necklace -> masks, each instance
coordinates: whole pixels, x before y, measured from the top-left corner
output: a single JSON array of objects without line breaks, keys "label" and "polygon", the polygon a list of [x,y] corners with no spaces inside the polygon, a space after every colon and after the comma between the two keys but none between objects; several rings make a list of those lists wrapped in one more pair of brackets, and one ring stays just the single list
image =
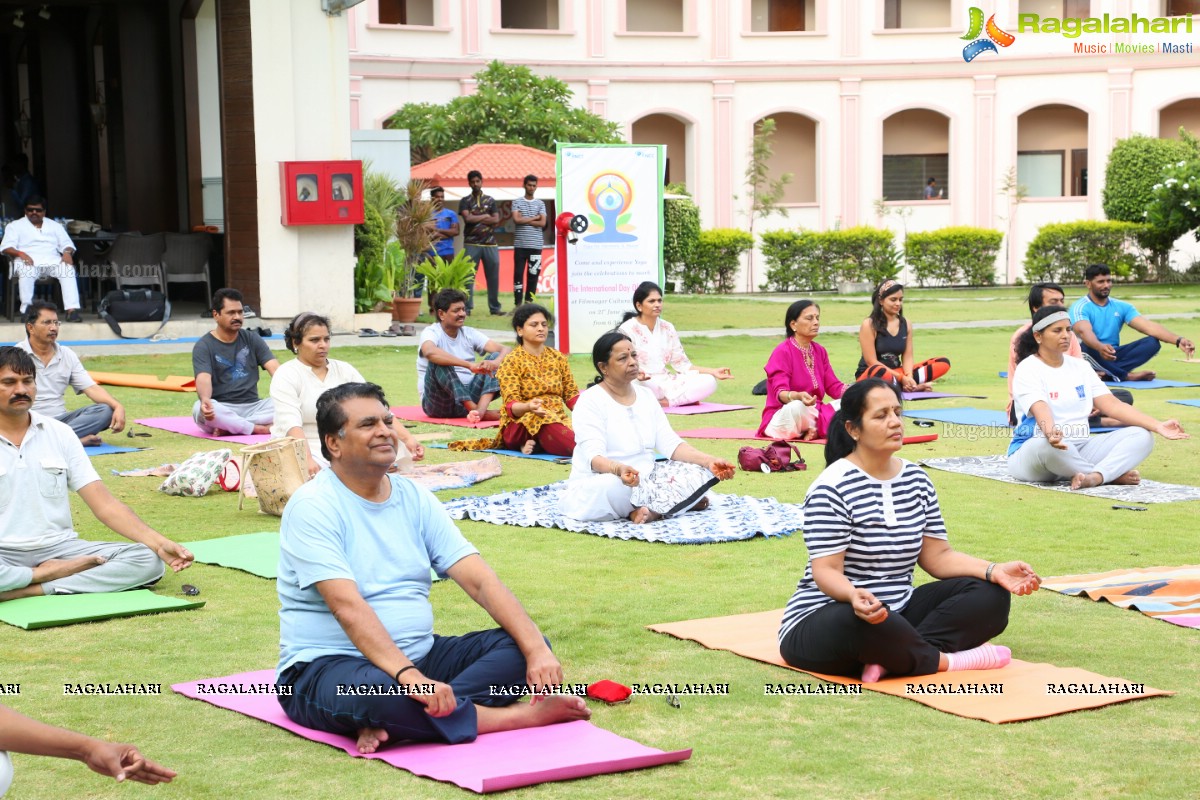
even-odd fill
[{"label": "necklace", "polygon": [[803,361],[810,378],[812,386],[816,394],[821,394],[817,378],[815,372],[815,361],[813,347],[811,341],[806,348],[801,346],[793,336],[790,340],[796,348],[802,354]]}]

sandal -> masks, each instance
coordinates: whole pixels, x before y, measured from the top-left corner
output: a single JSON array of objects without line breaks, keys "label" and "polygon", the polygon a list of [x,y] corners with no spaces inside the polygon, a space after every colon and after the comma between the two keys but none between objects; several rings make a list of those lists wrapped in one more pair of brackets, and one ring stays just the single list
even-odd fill
[{"label": "sandal", "polygon": [[390,338],[394,338],[399,336],[399,334],[390,329],[386,329],[379,334],[380,336]]},{"label": "sandal", "polygon": [[373,337],[378,337],[380,334],[372,328],[363,328],[359,330],[358,335],[360,338]]}]

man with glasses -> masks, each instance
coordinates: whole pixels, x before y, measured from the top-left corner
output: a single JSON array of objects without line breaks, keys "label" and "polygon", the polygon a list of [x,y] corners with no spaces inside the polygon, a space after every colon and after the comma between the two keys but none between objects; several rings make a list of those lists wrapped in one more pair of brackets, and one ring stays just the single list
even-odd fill
[{"label": "man with glasses", "polygon": [[20,311],[24,314],[33,297],[35,282],[42,277],[49,276],[57,278],[60,283],[67,321],[81,322],[79,294],[74,265],[74,246],[62,225],[46,216],[45,198],[35,195],[28,198],[25,204],[25,218],[11,223],[5,227],[0,251],[14,260],[13,270],[19,277]]},{"label": "man with glasses", "polygon": [[[100,432],[111,427],[114,433],[124,429],[125,413],[122,405],[92,379],[76,354],[68,348],[57,343],[61,323],[56,305],[36,300],[29,304],[23,319],[27,335],[27,341],[16,343],[17,347],[31,354],[37,368],[37,396],[32,409],[45,416],[51,417],[70,426],[85,446],[101,445]],[[93,403],[72,411],[67,410],[63,398],[68,386],[75,389],[76,394],[85,394]]]}]

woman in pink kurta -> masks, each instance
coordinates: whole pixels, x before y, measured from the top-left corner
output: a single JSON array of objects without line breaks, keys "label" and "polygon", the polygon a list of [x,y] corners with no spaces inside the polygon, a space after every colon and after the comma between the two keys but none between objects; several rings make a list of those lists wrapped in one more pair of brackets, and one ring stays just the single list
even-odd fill
[{"label": "woman in pink kurta", "polygon": [[824,438],[846,387],[833,372],[826,349],[815,342],[820,326],[820,308],[813,300],[800,300],[789,306],[785,318],[786,339],[774,349],[764,369],[767,375],[767,400],[758,434],[778,439],[803,439]]}]

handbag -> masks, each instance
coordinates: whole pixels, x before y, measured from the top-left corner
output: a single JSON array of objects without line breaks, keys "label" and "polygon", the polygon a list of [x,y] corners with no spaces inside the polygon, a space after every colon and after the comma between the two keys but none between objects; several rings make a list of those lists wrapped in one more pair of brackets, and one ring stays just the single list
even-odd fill
[{"label": "handbag", "polygon": [[172,472],[160,486],[159,491],[169,495],[201,497],[206,495],[213,483],[217,481],[232,455],[232,451],[228,449],[196,453],[184,461],[179,468]]},{"label": "handbag", "polygon": [[[806,470],[807,466],[799,450],[792,442],[777,440],[764,447],[742,446],[738,452],[738,463],[744,471],[760,471],[765,473],[799,471]],[[791,456],[794,452],[797,462],[791,462]]]},{"label": "handbag", "polygon": [[309,479],[307,467],[307,450],[305,440],[286,437],[242,448],[242,468],[244,476],[240,483],[238,508],[241,509],[244,501],[246,482],[253,482],[261,512],[279,517],[293,493]]},{"label": "handbag", "polygon": [[131,322],[160,321],[159,327],[152,336],[160,332],[170,318],[171,309],[169,300],[163,293],[156,290],[132,289],[111,291],[102,299],[97,312],[107,323],[116,335],[124,339],[142,338],[123,335],[119,322]]}]

